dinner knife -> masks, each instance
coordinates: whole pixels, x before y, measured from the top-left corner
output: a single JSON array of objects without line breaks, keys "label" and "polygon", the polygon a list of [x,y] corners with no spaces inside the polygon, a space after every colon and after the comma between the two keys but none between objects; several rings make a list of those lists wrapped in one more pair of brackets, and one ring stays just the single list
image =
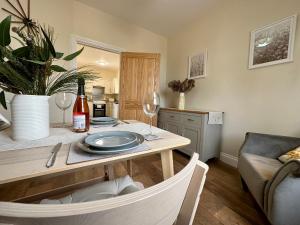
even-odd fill
[{"label": "dinner knife", "polygon": [[114,124],[112,127],[115,127],[121,124],[119,123]]},{"label": "dinner knife", "polygon": [[46,167],[49,168],[53,166],[55,162],[58,151],[60,150],[62,146],[62,142],[61,142],[57,144],[53,147],[51,156],[50,157],[48,161],[47,162]]}]

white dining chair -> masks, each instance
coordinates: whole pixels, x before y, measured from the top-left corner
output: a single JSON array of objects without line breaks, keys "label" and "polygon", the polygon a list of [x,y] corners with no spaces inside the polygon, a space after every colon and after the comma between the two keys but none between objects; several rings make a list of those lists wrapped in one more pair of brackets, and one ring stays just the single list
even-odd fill
[{"label": "white dining chair", "polygon": [[19,225],[116,225],[190,225],[192,224],[206,177],[208,166],[198,160],[198,154],[194,154],[187,166],[174,176],[160,183],[145,189],[128,194],[107,199],[77,203],[63,204],[29,204],[6,202],[0,202],[0,223]]}]

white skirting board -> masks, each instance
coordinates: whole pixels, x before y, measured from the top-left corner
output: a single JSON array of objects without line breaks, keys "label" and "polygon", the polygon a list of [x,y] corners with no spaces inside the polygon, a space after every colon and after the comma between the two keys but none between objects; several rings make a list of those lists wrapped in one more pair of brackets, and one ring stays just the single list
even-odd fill
[{"label": "white skirting board", "polygon": [[223,152],[221,152],[220,156],[220,160],[227,164],[232,166],[236,168],[237,168],[238,161],[238,157],[233,156]]}]

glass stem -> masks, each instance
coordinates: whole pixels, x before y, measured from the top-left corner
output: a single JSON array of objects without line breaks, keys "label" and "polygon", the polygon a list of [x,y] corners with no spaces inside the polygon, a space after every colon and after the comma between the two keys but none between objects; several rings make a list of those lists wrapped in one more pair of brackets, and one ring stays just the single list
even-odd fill
[{"label": "glass stem", "polygon": [[63,111],[63,129],[65,126],[65,108]]},{"label": "glass stem", "polygon": [[150,134],[152,137],[152,117],[150,117]]}]

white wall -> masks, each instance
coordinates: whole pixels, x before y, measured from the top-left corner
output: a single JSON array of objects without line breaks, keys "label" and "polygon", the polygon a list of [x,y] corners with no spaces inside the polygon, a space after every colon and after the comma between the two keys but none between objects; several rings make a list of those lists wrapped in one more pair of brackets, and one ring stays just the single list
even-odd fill
[{"label": "white wall", "polygon": [[[235,157],[247,131],[296,136],[300,136],[300,49],[300,22],[298,22],[295,45],[294,63],[284,64],[252,70],[247,70],[250,35],[250,31],[280,19],[300,12],[300,0],[294,0],[253,0],[249,1],[233,0],[228,0],[207,13],[188,27],[168,40],[168,56],[167,81],[175,79],[184,79],[187,75],[187,61],[188,55],[196,53],[206,48],[208,49],[208,77],[204,79],[196,79],[196,87],[187,96],[187,107],[213,109],[225,112],[225,121],[223,133],[222,151]],[[170,105],[174,104],[171,100],[173,93],[168,101]]]},{"label": "white wall", "polygon": [[[49,24],[55,28],[56,39],[55,48],[66,53],[70,53],[72,47],[71,42],[71,35],[77,35],[115,46],[126,50],[127,51],[159,53],[161,54],[161,89],[165,88],[166,73],[167,39],[161,36],[144,29],[131,24],[127,23],[122,20],[100,11],[89,7],[73,0],[31,0],[31,13],[32,17],[38,20],[42,24]],[[53,99],[50,100],[51,118],[52,122],[61,120],[61,116],[59,111],[55,105]],[[6,16],[1,10],[0,19],[2,19]],[[9,112],[3,112],[8,118],[9,116]],[[70,121],[71,115],[69,111],[68,118]],[[4,109],[0,109],[2,114]],[[3,1],[1,1],[1,7]]]}]

